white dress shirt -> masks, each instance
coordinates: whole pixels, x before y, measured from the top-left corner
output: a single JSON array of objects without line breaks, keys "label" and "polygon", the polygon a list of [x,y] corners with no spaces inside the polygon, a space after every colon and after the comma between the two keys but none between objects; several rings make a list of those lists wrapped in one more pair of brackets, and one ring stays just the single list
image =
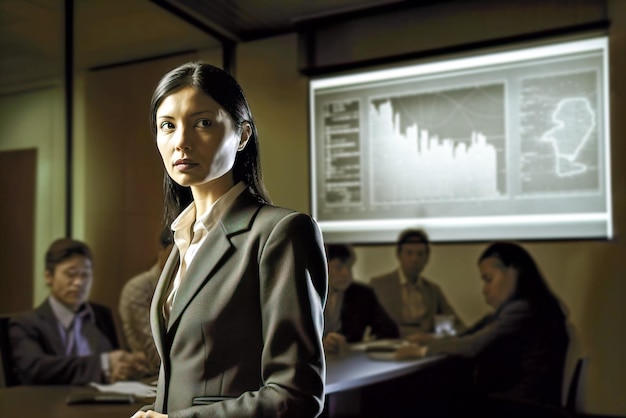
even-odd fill
[{"label": "white dress shirt", "polygon": [[172,289],[163,307],[164,318],[168,319],[176,297],[177,292],[184,277],[188,267],[192,262],[198,250],[203,244],[206,239],[208,232],[217,222],[238,196],[247,188],[243,182],[239,182],[223,195],[200,216],[197,216],[195,201],[185,208],[181,213],[174,221],[171,227],[174,234],[174,242],[179,251],[180,261],[178,270],[174,279]]}]

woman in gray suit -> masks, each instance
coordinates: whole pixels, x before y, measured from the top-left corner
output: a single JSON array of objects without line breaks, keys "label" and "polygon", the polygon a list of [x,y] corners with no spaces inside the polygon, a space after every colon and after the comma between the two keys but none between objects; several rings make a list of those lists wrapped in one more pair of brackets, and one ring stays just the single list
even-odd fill
[{"label": "woman in gray suit", "polygon": [[319,228],[310,216],[271,205],[261,179],[257,133],[249,106],[241,88],[235,79],[222,70],[207,64],[194,62],[185,64],[167,73],[160,81],[152,97],[150,122],[166,171],[164,184],[166,221],[171,223],[175,244],[157,285],[151,308],[151,324],[156,346],[162,361],[155,403],[143,408],[134,417],[218,417],[317,416],[323,407],[325,366],[322,346],[323,310],[327,288],[327,267]]}]

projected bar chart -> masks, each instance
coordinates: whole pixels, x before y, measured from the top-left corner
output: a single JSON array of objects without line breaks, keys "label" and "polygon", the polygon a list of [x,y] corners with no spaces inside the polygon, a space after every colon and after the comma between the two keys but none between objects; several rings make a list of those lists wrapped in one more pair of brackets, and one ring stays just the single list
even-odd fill
[{"label": "projected bar chart", "polygon": [[[370,133],[372,153],[371,175],[372,193],[371,200],[373,204],[387,204],[416,202],[432,200],[456,200],[492,198],[499,194],[497,177],[498,173],[496,149],[481,132],[469,131],[463,141],[458,141],[448,138],[439,138],[436,133],[432,133],[415,123],[401,130],[400,114],[395,112],[390,101],[386,101],[376,106],[370,105]],[[413,118],[418,118],[418,114],[413,114]]]}]

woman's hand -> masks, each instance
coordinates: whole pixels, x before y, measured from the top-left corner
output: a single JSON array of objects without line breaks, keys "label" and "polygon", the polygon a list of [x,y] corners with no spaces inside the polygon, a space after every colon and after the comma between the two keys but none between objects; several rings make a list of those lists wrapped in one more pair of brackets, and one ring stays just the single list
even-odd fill
[{"label": "woman's hand", "polygon": [[324,337],[323,342],[324,350],[328,353],[332,353],[343,354],[347,349],[347,340],[342,334],[331,332]]},{"label": "woman's hand", "polygon": [[150,410],[146,411],[138,411],[130,418],[167,418],[167,415],[165,414],[158,413],[154,411]]},{"label": "woman's hand", "polygon": [[403,360],[421,358],[425,356],[427,347],[425,346],[421,346],[417,344],[408,344],[400,346],[395,352],[394,357],[395,360]]},{"label": "woman's hand", "polygon": [[121,350],[116,350],[108,353],[110,368],[109,382],[114,383],[118,381],[131,380],[137,379],[146,374],[147,367],[144,353],[131,353]]},{"label": "woman's hand", "polygon": [[432,333],[421,332],[417,332],[415,333],[410,335],[406,337],[406,340],[413,343],[422,344],[427,344],[432,341],[436,338],[436,335]]}]

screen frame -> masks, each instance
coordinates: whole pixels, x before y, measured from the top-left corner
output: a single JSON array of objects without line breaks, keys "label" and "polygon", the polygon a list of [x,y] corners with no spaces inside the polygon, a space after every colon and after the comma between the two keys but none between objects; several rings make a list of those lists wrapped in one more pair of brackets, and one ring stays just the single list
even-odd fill
[{"label": "screen frame", "polygon": [[[346,73],[326,74],[310,78],[308,91],[310,203],[311,213],[318,222],[326,242],[349,242],[357,244],[384,244],[394,242],[399,232],[407,228],[422,228],[430,234],[432,242],[486,242],[498,239],[513,239],[521,241],[574,240],[607,240],[613,237],[612,195],[610,138],[609,55],[609,37],[605,32],[572,36],[563,36],[460,53],[417,60],[395,62],[381,67],[356,69]],[[361,83],[412,76],[432,75],[444,71],[456,71],[460,69],[478,69],[489,65],[522,62],[526,60],[552,56],[566,55],[575,50],[602,50],[602,104],[602,120],[596,122],[602,125],[602,140],[604,167],[602,175],[605,181],[601,186],[604,190],[606,211],[584,215],[516,215],[459,217],[386,219],[335,221],[319,219],[318,206],[318,184],[316,140],[315,93],[319,89],[356,85]],[[593,232],[596,228],[581,234],[563,234],[556,236],[543,236],[539,232],[547,225],[569,225],[575,221],[593,223],[601,222],[607,226],[602,233]],[[458,233],[460,227],[470,224],[480,231],[492,230],[479,236],[473,232],[466,234]],[[534,230],[528,228],[529,222]],[[502,232],[508,226],[509,231]]]}]

